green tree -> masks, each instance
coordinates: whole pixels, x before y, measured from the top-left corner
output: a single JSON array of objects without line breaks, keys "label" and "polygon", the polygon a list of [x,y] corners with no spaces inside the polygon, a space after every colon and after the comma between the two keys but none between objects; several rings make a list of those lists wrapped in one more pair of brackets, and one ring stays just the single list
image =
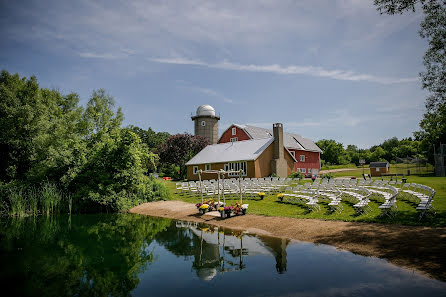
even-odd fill
[{"label": "green tree", "polygon": [[344,149],[342,143],[339,143],[334,140],[328,140],[324,139],[317,142],[316,143],[318,146],[324,152],[321,154],[321,158],[325,161],[331,164],[339,164],[347,162],[348,165],[349,160],[347,160],[346,154]]},{"label": "green tree", "polygon": [[179,166],[180,170],[179,174],[182,179],[186,176],[186,168],[185,163],[188,161],[210,143],[207,138],[200,136],[194,136],[190,134],[186,133],[184,134],[177,134],[172,136],[161,146],[160,151],[160,157],[161,163],[166,164],[171,164]]},{"label": "green tree", "polygon": [[37,185],[47,181],[59,184],[63,190],[74,194],[74,204],[85,206],[84,210],[96,210],[100,209],[115,210],[125,209],[138,203],[161,197],[167,198],[167,189],[159,182],[147,177],[146,173],[156,171],[159,159],[138,136],[130,130],[121,128],[123,117],[121,109],[114,106],[114,99],[102,89],[94,91],[85,109],[79,106],[79,96],[75,94],[62,95],[57,90],[40,89],[36,78],[20,78],[18,74],[12,75],[3,70],[0,77],[0,158],[0,183],[23,185]]},{"label": "green tree", "polygon": [[152,152],[156,152],[159,147],[166,142],[166,141],[171,135],[167,132],[156,132],[149,127],[146,131],[138,127],[130,125],[130,126],[126,128],[129,129],[140,137],[142,142],[145,143]]},{"label": "green tree", "polygon": [[79,134],[80,124],[80,118],[83,111],[78,105],[79,97],[75,94],[62,95],[56,90],[40,89],[37,80],[34,76],[28,79],[20,78],[18,74],[12,75],[3,70],[0,77],[0,124],[2,128],[0,132],[0,179],[5,181],[18,180],[39,181],[43,179],[59,179],[71,164],[73,151],[78,145],[81,139]]},{"label": "green tree", "polygon": [[423,63],[425,67],[425,71],[420,74],[423,84],[423,88],[429,91],[429,96],[427,97],[425,105],[426,109],[424,116],[420,123],[421,130],[415,133],[416,138],[422,141],[423,149],[427,152],[429,157],[432,158],[432,154],[433,146],[437,146],[441,143],[446,143],[446,56],[445,52],[446,40],[446,0],[375,0],[374,2],[379,12],[393,15],[394,14],[401,14],[408,10],[415,11],[417,2],[421,5],[425,17],[421,24],[420,36],[428,40],[428,48],[423,57]]}]

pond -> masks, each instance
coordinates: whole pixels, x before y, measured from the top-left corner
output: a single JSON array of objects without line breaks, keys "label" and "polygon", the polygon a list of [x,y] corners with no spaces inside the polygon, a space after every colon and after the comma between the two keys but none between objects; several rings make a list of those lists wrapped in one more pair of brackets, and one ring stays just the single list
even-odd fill
[{"label": "pond", "polygon": [[380,259],[360,256],[328,246],[246,234],[240,232],[203,225],[166,219],[154,218],[131,214],[102,214],[7,219],[0,220],[0,284],[5,296],[227,296],[430,296],[446,296],[446,283],[428,278],[411,271],[400,268]]}]

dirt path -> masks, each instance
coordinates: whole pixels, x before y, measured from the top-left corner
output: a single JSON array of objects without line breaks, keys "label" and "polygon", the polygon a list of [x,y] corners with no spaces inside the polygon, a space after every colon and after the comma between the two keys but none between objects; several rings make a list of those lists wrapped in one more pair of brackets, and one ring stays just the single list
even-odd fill
[{"label": "dirt path", "polygon": [[338,169],[324,170],[322,170],[320,172],[320,174],[331,173],[341,172],[350,171],[354,171],[359,169],[357,168],[342,168]]},{"label": "dirt path", "polygon": [[157,201],[159,202],[146,203],[133,208],[129,211],[132,213],[205,223],[235,229],[242,229],[251,233],[281,237],[303,241],[326,244],[358,254],[366,256],[373,256],[385,259],[397,265],[412,269],[440,280],[446,281],[446,228],[416,227],[337,221],[327,221],[311,219],[298,219],[279,217],[270,217],[255,215],[238,216],[223,220],[218,217],[208,215],[200,216],[193,204],[180,201]]}]

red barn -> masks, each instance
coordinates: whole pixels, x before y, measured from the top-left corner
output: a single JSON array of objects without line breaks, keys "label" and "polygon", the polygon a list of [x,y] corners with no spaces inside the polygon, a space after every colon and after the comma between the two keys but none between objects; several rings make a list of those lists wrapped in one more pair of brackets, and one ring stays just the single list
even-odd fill
[{"label": "red barn", "polygon": [[[319,174],[320,168],[320,153],[322,152],[318,146],[312,141],[297,134],[283,132],[283,138],[284,146],[295,159],[294,166],[294,171],[299,171],[306,175],[315,175]],[[228,129],[224,131],[217,143],[235,142],[240,141],[269,138],[273,137],[273,131],[268,129],[247,125],[242,125],[232,124]]]}]

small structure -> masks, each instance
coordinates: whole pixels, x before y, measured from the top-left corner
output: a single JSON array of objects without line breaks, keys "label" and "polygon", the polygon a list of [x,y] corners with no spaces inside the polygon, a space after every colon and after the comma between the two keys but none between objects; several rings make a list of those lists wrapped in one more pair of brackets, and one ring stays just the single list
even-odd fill
[{"label": "small structure", "polygon": [[389,173],[389,163],[387,162],[370,162],[369,169],[370,167],[370,173],[372,177],[379,177],[383,174],[385,174]]}]

